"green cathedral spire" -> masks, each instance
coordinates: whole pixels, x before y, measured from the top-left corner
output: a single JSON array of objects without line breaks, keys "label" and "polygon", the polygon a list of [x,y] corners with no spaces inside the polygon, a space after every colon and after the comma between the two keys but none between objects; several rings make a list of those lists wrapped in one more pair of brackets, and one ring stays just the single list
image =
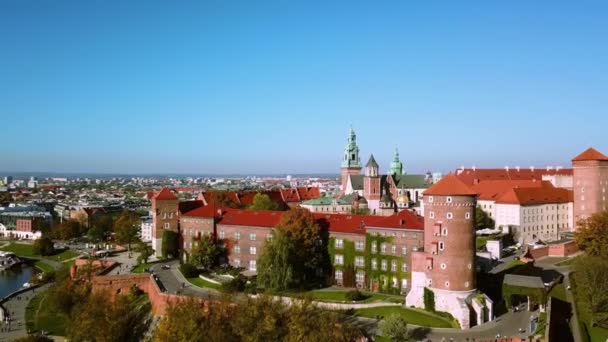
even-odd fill
[{"label": "green cathedral spire", "polygon": [[399,153],[397,148],[395,148],[395,152],[393,160],[390,165],[390,167],[389,174],[394,175],[399,175],[403,174],[403,165],[399,158]]},{"label": "green cathedral spire", "polygon": [[351,125],[347,143],[344,149],[344,153],[343,157],[342,164],[341,163],[342,168],[361,168],[361,164],[359,154],[359,149],[356,142],[356,135]]}]

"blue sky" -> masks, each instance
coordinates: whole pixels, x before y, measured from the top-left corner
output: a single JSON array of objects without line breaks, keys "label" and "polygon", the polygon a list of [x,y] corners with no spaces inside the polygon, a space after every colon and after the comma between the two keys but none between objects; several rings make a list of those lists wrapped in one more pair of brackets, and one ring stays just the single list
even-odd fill
[{"label": "blue sky", "polygon": [[357,132],[363,163],[372,152],[385,172],[395,146],[399,146],[407,172],[450,171],[459,166],[569,165],[569,159],[591,145],[608,154],[608,140],[605,133],[608,122],[608,3],[604,1],[425,1],[421,2],[295,1],[101,1],[5,0],[0,1],[0,118],[3,124],[0,171],[118,172],[147,173],[292,173],[337,172],[350,123]]}]

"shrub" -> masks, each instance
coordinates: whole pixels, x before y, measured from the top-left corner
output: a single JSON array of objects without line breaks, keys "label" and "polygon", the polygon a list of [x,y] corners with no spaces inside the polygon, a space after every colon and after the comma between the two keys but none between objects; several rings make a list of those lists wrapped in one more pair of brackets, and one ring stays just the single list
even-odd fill
[{"label": "shrub", "polygon": [[41,238],[34,241],[33,246],[33,252],[35,255],[48,256],[52,255],[56,252],[55,251],[52,240],[49,238],[45,236],[46,237],[41,237]]},{"label": "shrub", "polygon": [[191,264],[187,263],[185,263],[180,266],[180,270],[184,277],[189,278],[197,277],[199,273],[196,267]]},{"label": "shrub", "polygon": [[352,301],[359,301],[365,299],[365,296],[358,290],[350,290],[352,291],[348,291],[345,295],[346,299]]},{"label": "shrub", "polygon": [[243,292],[246,288],[246,280],[241,276],[237,276],[229,282],[223,284],[221,288],[222,291],[228,293]]},{"label": "shrub", "polygon": [[431,290],[425,287],[424,290],[424,295],[423,295],[425,310],[433,312],[435,312],[435,299],[434,292]]}]

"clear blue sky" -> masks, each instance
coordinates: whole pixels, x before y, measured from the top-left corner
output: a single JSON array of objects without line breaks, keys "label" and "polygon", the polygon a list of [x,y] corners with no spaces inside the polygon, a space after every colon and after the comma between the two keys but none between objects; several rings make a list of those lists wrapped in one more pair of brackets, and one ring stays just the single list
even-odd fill
[{"label": "clear blue sky", "polygon": [[0,171],[243,173],[292,173],[337,172],[351,122],[357,133],[364,163],[372,152],[385,172],[397,144],[408,172],[452,170],[459,166],[568,165],[572,157],[591,145],[608,154],[608,1],[420,1],[371,2],[347,1],[109,1],[1,0],[0,5],[0,118],[3,124]]}]

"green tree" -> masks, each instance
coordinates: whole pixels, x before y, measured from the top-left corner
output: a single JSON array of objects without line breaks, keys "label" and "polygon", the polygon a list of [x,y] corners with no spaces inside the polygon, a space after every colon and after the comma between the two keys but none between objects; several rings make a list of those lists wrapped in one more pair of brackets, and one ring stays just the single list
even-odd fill
[{"label": "green tree", "polygon": [[578,223],[578,227],[575,234],[575,241],[580,249],[584,250],[589,256],[596,256],[608,259],[608,210],[594,214],[586,219],[580,220]]},{"label": "green tree", "polygon": [[105,240],[105,234],[102,229],[98,226],[97,227],[96,225],[89,229],[89,230],[87,234],[88,238],[93,242],[100,242],[104,240]]},{"label": "green tree", "polygon": [[52,241],[49,237],[44,236],[34,241],[32,248],[35,255],[48,256],[55,254],[55,252],[54,245]]},{"label": "green tree", "polygon": [[594,323],[604,327],[608,327],[608,259],[599,257],[588,256],[578,258],[574,266],[575,270],[574,276],[578,294],[577,298],[581,300],[584,305],[579,306],[590,313]]},{"label": "green tree", "polygon": [[326,276],[326,272],[329,268],[329,256],[327,251],[328,233],[326,228],[322,228],[317,224],[313,215],[307,209],[301,208],[293,208],[282,215],[279,223],[276,229],[283,232],[294,242],[296,255],[294,264],[292,264],[295,283],[306,284],[313,284]]},{"label": "green tree", "polygon": [[140,254],[137,261],[139,263],[147,263],[149,258],[154,252],[151,246],[146,243],[142,241],[139,241],[137,246],[137,250]]},{"label": "green tree", "polygon": [[162,246],[161,253],[164,258],[173,258],[179,256],[179,234],[173,231],[168,230],[164,230],[162,237]]},{"label": "green tree", "polygon": [[113,300],[109,300],[110,293],[105,292],[92,292],[84,302],[78,304],[74,309],[68,328],[68,339],[74,341],[141,341],[148,327],[147,323],[150,312],[150,303],[145,301],[145,296],[140,300],[133,301],[129,296],[116,296]]},{"label": "green tree", "polygon": [[298,286],[299,279],[296,279],[296,275],[294,270],[297,260],[296,246],[295,242],[290,236],[277,229],[272,240],[267,242],[258,261],[258,268],[257,281],[263,288],[281,291]]},{"label": "green tree", "polygon": [[228,196],[227,192],[223,191],[215,191],[209,193],[210,198],[210,202],[212,202],[216,207],[220,207],[237,208],[240,206]]},{"label": "green tree", "polygon": [[493,229],[495,226],[495,221],[484,211],[478,206],[477,207],[475,213],[475,223],[476,229],[480,229],[489,228]]},{"label": "green tree", "polygon": [[127,244],[128,249],[130,252],[131,243],[135,242],[139,240],[140,224],[140,218],[134,213],[130,211],[125,210],[117,219],[114,225],[115,227],[115,233],[116,241],[121,244]]},{"label": "green tree", "polygon": [[252,203],[253,204],[249,206],[249,209],[256,210],[279,210],[279,204],[271,200],[271,198],[266,194],[257,193],[254,197]]},{"label": "green tree", "polygon": [[204,269],[209,270],[216,266],[219,261],[220,251],[219,247],[211,236],[205,235],[200,238],[200,240],[195,242],[191,252],[190,259],[190,263],[196,266]]},{"label": "green tree", "polygon": [[425,287],[424,289],[423,296],[423,300],[425,308],[425,310],[433,312],[435,311],[435,296],[433,291],[432,290]]},{"label": "green tree", "polygon": [[64,220],[61,224],[57,225],[52,229],[52,233],[53,237],[59,239],[64,240],[68,240],[74,238],[80,237],[83,233],[81,224],[76,220],[68,219],[70,220]]},{"label": "green tree", "polygon": [[409,334],[406,320],[402,316],[398,315],[392,315],[382,320],[379,324],[379,329],[382,336],[388,337],[394,342],[403,342],[408,341]]}]

